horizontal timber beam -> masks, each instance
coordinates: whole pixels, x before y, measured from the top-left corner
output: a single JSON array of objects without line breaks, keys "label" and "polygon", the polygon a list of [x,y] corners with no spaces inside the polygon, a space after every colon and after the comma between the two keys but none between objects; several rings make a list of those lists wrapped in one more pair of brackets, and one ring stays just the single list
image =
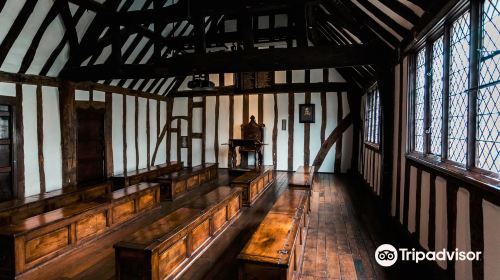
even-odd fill
[{"label": "horizontal timber beam", "polygon": [[349,87],[348,83],[328,82],[322,82],[320,83],[303,83],[281,84],[276,84],[270,87],[247,90],[239,90],[233,86],[229,86],[217,87],[213,90],[208,91],[198,90],[188,90],[178,91],[167,96],[168,98],[183,97],[213,96],[252,94],[264,94],[306,92],[329,92],[348,91]]},{"label": "horizontal timber beam", "polygon": [[380,63],[384,62],[385,55],[382,50],[366,45],[351,45],[347,46],[325,46],[290,48],[258,49],[228,52],[218,52],[203,54],[187,54],[174,56],[156,64],[127,64],[123,65],[107,64],[78,67],[64,70],[60,76],[74,81],[85,81],[109,79],[125,79],[160,78],[176,76],[188,76],[194,74],[234,72],[269,71],[311,69],[337,67],[347,67]]}]

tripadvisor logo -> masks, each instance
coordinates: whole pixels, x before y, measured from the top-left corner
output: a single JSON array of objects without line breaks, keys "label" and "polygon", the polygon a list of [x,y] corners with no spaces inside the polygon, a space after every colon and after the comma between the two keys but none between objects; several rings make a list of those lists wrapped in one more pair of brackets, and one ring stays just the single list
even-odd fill
[{"label": "tripadvisor logo", "polygon": [[387,267],[391,266],[397,261],[398,257],[398,253],[395,247],[389,244],[381,244],[377,249],[375,253],[375,258],[378,264],[382,266]]},{"label": "tripadvisor logo", "polygon": [[398,259],[398,255],[401,261],[412,261],[416,263],[426,260],[431,261],[439,260],[440,261],[448,260],[461,261],[475,261],[480,260],[480,256],[482,252],[463,251],[455,250],[450,252],[445,249],[438,251],[430,251],[426,252],[420,251],[416,251],[414,248],[410,250],[406,248],[399,248],[399,251],[393,246],[389,244],[381,244],[375,252],[375,259],[380,266],[387,267],[394,265]]}]

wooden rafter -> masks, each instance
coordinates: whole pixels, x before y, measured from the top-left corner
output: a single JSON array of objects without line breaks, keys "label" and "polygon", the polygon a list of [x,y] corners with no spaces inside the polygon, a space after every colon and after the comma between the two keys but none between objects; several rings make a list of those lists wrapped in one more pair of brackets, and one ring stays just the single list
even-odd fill
[{"label": "wooden rafter", "polygon": [[98,65],[68,69],[61,74],[62,77],[77,80],[88,80],[124,78],[152,78],[172,76],[182,76],[196,74],[251,71],[271,71],[297,69],[306,69],[336,67],[345,67],[359,65],[372,64],[384,58],[384,51],[370,45],[352,45],[334,47],[330,46],[278,49],[265,49],[244,51],[211,53],[207,54],[192,54],[178,55],[153,65]]}]

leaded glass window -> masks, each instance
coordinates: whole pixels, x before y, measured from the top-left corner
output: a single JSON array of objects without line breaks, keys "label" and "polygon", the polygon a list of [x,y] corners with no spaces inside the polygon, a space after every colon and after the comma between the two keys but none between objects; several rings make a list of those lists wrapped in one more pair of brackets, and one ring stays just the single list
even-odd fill
[{"label": "leaded glass window", "polygon": [[443,60],[444,56],[443,35],[432,44],[432,58],[431,73],[432,71],[431,97],[430,140],[430,153],[437,155],[441,155],[443,119],[443,83],[444,73]]},{"label": "leaded glass window", "polygon": [[415,98],[415,130],[414,134],[415,140],[415,151],[423,152],[423,147],[424,123],[424,107],[425,101],[424,97],[425,85],[425,78],[426,74],[425,69],[425,47],[418,52],[416,60],[416,75]]},{"label": "leaded glass window", "polygon": [[469,12],[465,13],[453,23],[451,27],[450,58],[449,105],[448,132],[448,158],[453,161],[464,164],[466,163],[467,155],[467,144],[468,100],[469,74],[469,59],[470,37],[470,17]]},{"label": "leaded glass window", "polygon": [[479,80],[480,84],[477,96],[477,119],[476,160],[476,165],[480,168],[495,172],[500,173],[500,160],[499,156],[500,148],[500,138],[499,134],[500,126],[500,54],[500,0],[486,0],[483,7],[482,22],[482,48],[480,62],[480,76]]},{"label": "leaded glass window", "polygon": [[374,144],[380,144],[380,100],[378,87],[375,86],[367,93],[365,101],[365,141]]}]

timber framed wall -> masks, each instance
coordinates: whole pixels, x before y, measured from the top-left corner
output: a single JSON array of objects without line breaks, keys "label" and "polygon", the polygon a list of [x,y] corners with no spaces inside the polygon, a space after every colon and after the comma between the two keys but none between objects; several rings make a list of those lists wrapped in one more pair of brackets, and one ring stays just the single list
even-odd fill
[{"label": "timber framed wall", "polygon": [[[410,75],[409,56],[404,56],[394,68],[394,119],[392,125],[394,130],[393,143],[391,200],[389,209],[394,221],[413,242],[423,250],[436,251],[444,249],[452,252],[456,248],[465,251],[482,251],[482,259],[476,262],[462,261],[437,261],[437,267],[448,274],[454,279],[496,279],[500,273],[500,268],[496,262],[500,257],[500,230],[498,226],[500,219],[500,196],[497,189],[465,175],[460,175],[446,168],[431,164],[419,157],[409,153],[409,130],[411,118],[408,109],[410,105],[410,87],[408,82]],[[371,186],[375,194],[379,197],[382,172],[380,168],[380,151],[361,141],[359,148],[360,152],[358,170],[367,184]],[[360,130],[358,136],[363,139],[363,130]]]},{"label": "timber framed wall", "polygon": [[[167,101],[164,97],[122,88],[91,83],[70,84],[56,78],[0,72],[0,95],[16,98],[16,111],[17,152],[17,190],[16,196],[20,198],[60,189],[64,186],[74,184],[74,160],[63,160],[64,130],[70,125],[62,119],[65,100],[60,98],[63,93],[74,97],[69,101],[77,106],[93,106],[106,108],[105,127],[106,176],[151,166],[152,160],[152,152],[158,145],[155,164],[165,163],[167,159],[166,139],[162,139],[157,146],[158,137],[167,120]],[[65,166],[64,161],[70,162]]]},{"label": "timber framed wall", "polygon": [[[347,84],[334,69],[313,69],[275,72],[275,83],[280,84],[336,82],[346,85],[344,90],[336,92],[292,92],[228,94],[199,97],[172,97],[173,103],[172,118],[181,120],[171,122],[170,151],[169,156],[171,160],[179,159],[186,163],[199,164],[203,162],[218,162],[220,168],[228,168],[227,146],[221,144],[227,143],[229,138],[240,138],[240,126],[244,121],[248,122],[251,115],[255,116],[257,121],[265,123],[264,142],[268,144],[264,148],[264,165],[273,165],[279,170],[295,170],[299,165],[310,164],[321,165],[320,172],[332,172],[345,173],[351,168],[352,146],[352,133],[353,129],[348,100]],[[315,105],[315,123],[307,124],[299,123],[298,106],[308,102]],[[210,75],[210,79],[218,86],[233,86],[233,73],[226,73],[219,75]],[[187,137],[191,144],[186,148],[178,148],[179,136]],[[283,119],[286,123],[285,130],[282,129]],[[187,88],[185,84],[180,87],[181,91]]]}]

